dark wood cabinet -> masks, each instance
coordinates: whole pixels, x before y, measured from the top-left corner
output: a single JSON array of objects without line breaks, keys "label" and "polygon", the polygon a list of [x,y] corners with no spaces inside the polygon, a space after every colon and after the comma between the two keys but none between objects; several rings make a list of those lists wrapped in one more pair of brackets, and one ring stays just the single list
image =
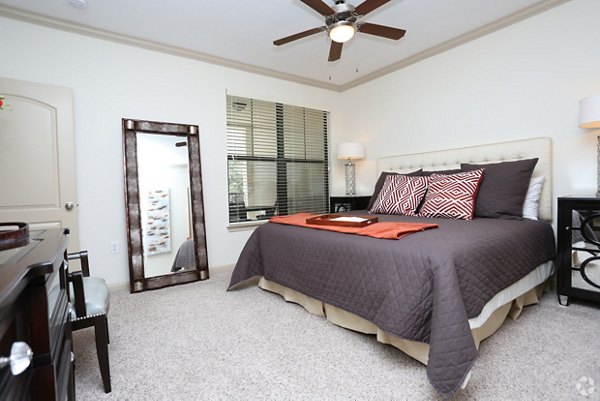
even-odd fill
[{"label": "dark wood cabinet", "polygon": [[557,292],[560,304],[569,305],[571,297],[591,301],[600,302],[600,199],[594,196],[584,197],[567,196],[558,198],[557,243],[558,249],[557,272]]},{"label": "dark wood cabinet", "polygon": [[347,196],[330,196],[330,213],[337,213],[342,211],[359,210],[365,210],[367,207],[371,196],[345,195]]},{"label": "dark wood cabinet", "polygon": [[24,342],[29,345],[33,354],[29,367],[23,372],[17,375],[12,374],[10,366],[6,366],[0,369],[0,400],[74,400],[74,385],[72,357],[72,342],[70,320],[70,309],[65,271],[65,253],[68,241],[67,233],[62,230],[46,230],[31,233],[29,244],[21,247],[0,251],[0,356],[9,357],[14,342]]}]

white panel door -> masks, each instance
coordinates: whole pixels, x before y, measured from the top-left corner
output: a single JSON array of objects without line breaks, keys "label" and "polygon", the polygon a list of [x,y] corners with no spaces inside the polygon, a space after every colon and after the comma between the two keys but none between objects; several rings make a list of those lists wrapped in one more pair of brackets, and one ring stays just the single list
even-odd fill
[{"label": "white panel door", "polygon": [[73,137],[73,110],[72,89],[23,81],[0,78],[0,94],[4,99],[0,111],[0,222],[26,222],[30,224],[30,230],[65,227],[70,229],[70,249],[78,250],[78,226]]}]

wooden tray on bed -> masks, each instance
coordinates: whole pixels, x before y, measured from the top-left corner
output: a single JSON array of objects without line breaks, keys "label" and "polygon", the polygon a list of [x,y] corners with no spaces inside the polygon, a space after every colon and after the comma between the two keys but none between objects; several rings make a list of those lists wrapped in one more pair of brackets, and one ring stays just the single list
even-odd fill
[{"label": "wooden tray on bed", "polygon": [[357,216],[359,215],[351,216],[339,214],[325,214],[305,219],[307,224],[324,225],[336,226],[355,227],[362,227],[378,222],[378,218],[371,216]]}]

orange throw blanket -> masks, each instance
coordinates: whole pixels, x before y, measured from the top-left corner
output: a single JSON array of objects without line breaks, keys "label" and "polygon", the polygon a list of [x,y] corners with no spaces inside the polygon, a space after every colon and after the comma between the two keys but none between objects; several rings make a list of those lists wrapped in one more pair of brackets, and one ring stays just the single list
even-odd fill
[{"label": "orange throw blanket", "polygon": [[353,227],[322,225],[307,224],[305,219],[316,216],[309,213],[297,213],[297,214],[286,216],[277,216],[270,219],[269,222],[281,224],[285,224],[310,228],[346,233],[355,234],[385,239],[399,239],[409,234],[429,229],[438,227],[438,224],[398,222],[378,222],[362,227]]}]

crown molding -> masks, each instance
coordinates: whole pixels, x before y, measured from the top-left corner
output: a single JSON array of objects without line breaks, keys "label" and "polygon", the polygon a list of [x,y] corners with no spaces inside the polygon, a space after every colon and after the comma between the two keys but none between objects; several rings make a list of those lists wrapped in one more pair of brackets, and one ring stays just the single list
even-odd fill
[{"label": "crown molding", "polygon": [[337,85],[277,71],[231,60],[174,46],[164,44],[127,35],[115,33],[100,29],[88,27],[63,20],[49,17],[0,4],[0,16],[38,25],[94,38],[118,43],[186,58],[234,69],[311,86],[334,91],[339,91],[339,86]]},{"label": "crown molding", "polygon": [[338,90],[342,92],[396,71],[464,44],[477,39],[528,18],[570,1],[572,0],[543,0],[538,3],[486,25],[466,33],[435,46],[413,55],[396,63],[390,65],[363,76],[345,84],[339,85]]},{"label": "crown molding", "polygon": [[344,84],[337,85],[282,72],[260,67],[178,47],[138,38],[131,36],[88,27],[59,19],[49,17],[0,4],[0,16],[59,30],[145,49],[182,57],[247,72],[338,92],[343,92],[426,59],[474,40],[572,0],[542,0],[536,4],[479,28],[413,55],[409,57]]}]

